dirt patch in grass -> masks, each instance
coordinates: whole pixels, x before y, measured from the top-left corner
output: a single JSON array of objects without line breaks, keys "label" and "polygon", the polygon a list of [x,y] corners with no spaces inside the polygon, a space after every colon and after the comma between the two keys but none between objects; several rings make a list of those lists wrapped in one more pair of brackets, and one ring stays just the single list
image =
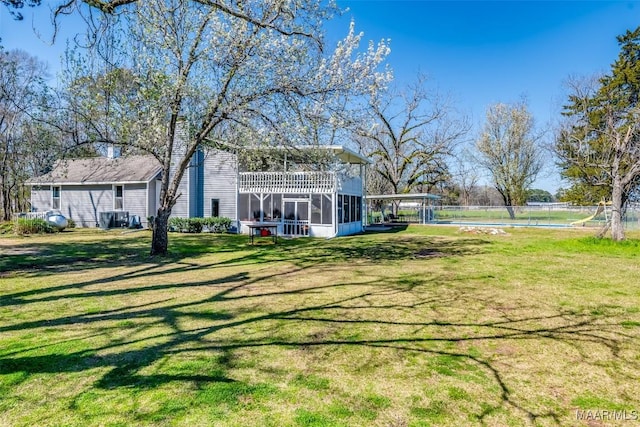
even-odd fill
[{"label": "dirt patch in grass", "polygon": [[436,249],[430,248],[422,248],[415,253],[415,257],[418,258],[438,258],[446,256],[446,254]]}]

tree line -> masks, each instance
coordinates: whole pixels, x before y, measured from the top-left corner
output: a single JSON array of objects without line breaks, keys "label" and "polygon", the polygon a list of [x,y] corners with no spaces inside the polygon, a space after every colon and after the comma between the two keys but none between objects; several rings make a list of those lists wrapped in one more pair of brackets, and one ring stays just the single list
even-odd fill
[{"label": "tree line", "polygon": [[[248,2],[227,2],[188,0],[112,1],[74,0],[54,8],[54,25],[65,13],[83,16],[87,32],[67,54],[63,78],[55,89],[46,85],[47,70],[40,60],[24,52],[0,50],[0,206],[2,218],[29,209],[24,180],[48,171],[55,160],[67,156],[96,156],[109,144],[120,146],[123,152],[153,154],[164,169],[159,209],[154,217],[152,254],[166,253],[168,246],[167,222],[178,196],[178,184],[197,147],[230,143],[237,147],[259,144],[298,145],[352,142],[373,160],[367,178],[369,194],[440,193],[452,204],[501,203],[514,216],[513,208],[529,201],[550,201],[554,196],[531,187],[551,154],[569,186],[558,195],[562,201],[596,205],[602,198],[612,202],[611,234],[616,241],[625,237],[621,221],[626,206],[637,197],[640,180],[640,150],[638,146],[638,101],[640,70],[640,28],[618,37],[621,52],[607,75],[570,82],[566,106],[555,130],[538,127],[525,101],[489,105],[481,131],[473,135],[470,122],[449,97],[432,89],[427,77],[418,74],[415,82],[405,87],[394,86],[386,60],[390,47],[385,39],[361,48],[363,37],[352,24],[338,45],[327,46],[322,28],[325,21],[340,11],[333,5],[300,0]],[[186,141],[178,136],[182,121],[189,123],[189,137],[181,149],[185,156],[175,158],[175,145]],[[18,17],[24,2],[2,1]],[[26,5],[39,6],[39,0]]]}]

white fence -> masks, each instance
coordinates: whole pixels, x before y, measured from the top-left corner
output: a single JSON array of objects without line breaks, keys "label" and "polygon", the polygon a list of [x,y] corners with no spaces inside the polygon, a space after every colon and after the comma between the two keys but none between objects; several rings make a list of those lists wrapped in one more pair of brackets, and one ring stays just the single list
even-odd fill
[{"label": "white fence", "polygon": [[13,219],[17,220],[18,218],[33,219],[43,219],[43,220],[47,218],[48,212],[26,212],[28,213],[23,213],[15,214]]}]

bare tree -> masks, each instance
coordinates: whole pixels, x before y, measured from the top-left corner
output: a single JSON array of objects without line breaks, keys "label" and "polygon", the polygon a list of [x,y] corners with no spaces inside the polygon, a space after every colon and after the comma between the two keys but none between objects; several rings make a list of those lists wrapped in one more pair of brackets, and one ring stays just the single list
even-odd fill
[{"label": "bare tree", "polygon": [[480,174],[477,167],[473,163],[473,157],[466,149],[463,152],[454,157],[454,168],[452,172],[453,183],[458,187],[460,194],[460,204],[464,206],[469,206],[471,205],[473,193],[480,179]]},{"label": "bare tree", "polygon": [[466,118],[457,116],[451,102],[437,93],[428,91],[425,75],[419,75],[416,82],[403,91],[393,89],[371,104],[371,121],[364,121],[356,131],[360,149],[373,159],[372,175],[368,183],[376,185],[378,191],[383,190],[391,194],[408,193],[417,188],[430,189],[449,178],[447,161],[453,154],[456,145],[468,131],[470,127]]},{"label": "bare tree", "polygon": [[47,74],[46,64],[23,51],[5,51],[0,48],[0,204],[1,219],[9,220],[13,212],[25,210],[27,197],[24,192],[23,183],[34,171],[30,167],[29,159],[45,157],[40,152],[38,142],[29,137],[37,126],[35,118],[41,106],[41,101],[45,94],[45,87],[44,80]]},{"label": "bare tree", "polygon": [[511,219],[515,219],[515,212],[513,207],[523,205],[526,201],[527,191],[535,180],[543,165],[542,152],[539,144],[542,134],[535,131],[533,118],[524,102],[512,105],[499,103],[488,108],[484,129],[476,144],[478,163],[491,174],[494,186],[501,195]]}]

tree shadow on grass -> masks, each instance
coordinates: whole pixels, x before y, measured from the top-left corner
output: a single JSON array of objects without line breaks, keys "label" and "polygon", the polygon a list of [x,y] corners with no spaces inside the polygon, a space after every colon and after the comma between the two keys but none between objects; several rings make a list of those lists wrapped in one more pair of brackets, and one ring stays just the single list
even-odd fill
[{"label": "tree shadow on grass", "polygon": [[[96,368],[107,368],[92,386],[105,391],[119,388],[148,389],[174,382],[203,387],[207,384],[225,384],[236,389],[231,395],[238,397],[253,390],[231,376],[236,352],[271,347],[286,349],[386,348],[404,354],[421,354],[427,357],[443,356],[472,363],[488,375],[498,392],[486,391],[497,403],[484,406],[475,416],[481,423],[501,408],[513,408],[530,421],[545,420],[558,424],[565,414],[549,411],[539,411],[517,397],[512,383],[491,355],[444,349],[447,344],[537,340],[548,345],[568,345],[578,350],[581,363],[590,364],[588,345],[595,345],[607,351],[615,366],[624,366],[629,372],[640,369],[639,362],[621,353],[621,346],[638,341],[638,336],[621,332],[619,324],[605,322],[602,316],[566,311],[534,316],[507,316],[491,321],[461,321],[444,317],[427,320],[402,321],[381,313],[419,313],[427,308],[438,314],[437,307],[474,307],[478,300],[450,277],[437,274],[423,277],[406,273],[394,276],[364,277],[344,282],[287,286],[282,289],[264,290],[259,285],[275,280],[285,281],[297,274],[331,268],[335,265],[394,263],[408,260],[428,263],[432,258],[468,256],[483,252],[490,242],[475,238],[445,238],[405,235],[398,233],[382,239],[378,236],[360,236],[331,240],[295,239],[271,246],[249,247],[243,237],[197,240],[199,235],[174,240],[182,243],[183,253],[157,263],[142,262],[121,253],[109,255],[119,246],[112,242],[87,242],[75,249],[48,247],[61,267],[91,246],[105,261],[89,261],[73,268],[82,271],[98,266],[128,266],[129,270],[116,275],[0,295],[0,307],[92,301],[120,295],[132,298],[129,304],[95,312],[0,322],[0,332],[38,334],[45,329],[83,328],[88,332],[78,339],[85,343],[81,350],[63,351],[57,346],[67,338],[0,351],[0,375],[22,374],[22,383],[33,375],[94,372]],[[226,266],[239,267],[285,261],[293,267],[287,270],[261,270],[260,274],[246,270],[209,279],[161,283],[166,274],[204,271]],[[214,368],[159,371],[151,369],[163,360],[193,354],[216,357]],[[135,304],[132,299],[141,292],[171,292],[193,291],[198,296],[189,300],[175,300],[162,294],[148,302]],[[154,276],[157,283],[104,289],[85,287]],[[221,259],[197,263],[198,251],[213,243],[219,243],[209,251],[233,255]],[[265,309],[273,298],[298,297],[287,308]],[[251,338],[240,333],[248,328],[264,331],[260,338]],[[121,334],[100,344],[92,344],[96,336],[106,336],[115,331]],[[350,334],[348,338],[337,336],[332,330],[352,332],[352,327],[368,331]],[[302,329],[310,332],[306,338],[292,338],[291,332]],[[146,249],[135,241],[129,249],[133,254]],[[396,295],[407,296],[401,301],[392,300]],[[327,333],[310,333],[319,327]],[[75,289],[76,293],[52,294]],[[44,267],[46,274],[56,273]]]},{"label": "tree shadow on grass", "polygon": [[[354,236],[338,239],[297,239],[283,240],[279,245],[259,246],[249,245],[246,236],[224,235],[184,235],[174,238],[175,254],[165,258],[152,258],[143,254],[147,245],[136,238],[119,241],[104,238],[85,240],[78,243],[51,243],[38,247],[38,253],[3,256],[0,266],[14,277],[33,277],[55,275],[98,268],[114,269],[126,267],[127,271],[88,280],[74,281],[65,284],[34,288],[11,293],[0,294],[0,307],[65,299],[75,299],[96,296],[114,296],[119,294],[147,292],[181,287],[171,283],[122,289],[92,291],[85,289],[90,286],[178,273],[189,274],[220,267],[260,265],[274,263],[291,263],[293,272],[321,265],[359,264],[416,260],[445,257],[460,257],[481,253],[490,241],[476,238],[440,238],[431,236],[395,235],[390,238],[373,238],[369,236]],[[204,281],[201,285],[206,286],[223,283]],[[239,281],[241,277],[231,277],[231,281]],[[227,255],[221,259],[214,257],[221,254]],[[204,263],[198,259],[207,259]]]},{"label": "tree shadow on grass", "polygon": [[246,235],[225,235],[203,234],[192,235],[176,234],[171,237],[170,255],[166,257],[150,257],[148,253],[150,238],[146,235],[98,235],[91,239],[57,241],[55,234],[45,243],[33,243],[15,240],[2,248],[3,255],[0,259],[0,274],[6,277],[13,273],[41,275],[102,267],[140,265],[165,265],[187,259],[196,259],[213,254],[234,253],[239,255],[219,264],[258,263],[277,261],[288,261],[300,264],[348,260],[362,260],[391,261],[415,258],[418,252],[428,246],[433,246],[433,250],[446,256],[463,255],[479,252],[480,247],[491,242],[477,238],[463,238],[449,239],[399,233],[365,234],[327,240],[310,238],[282,239],[275,245],[250,245]]},{"label": "tree shadow on grass", "polygon": [[[132,305],[91,314],[19,322],[0,331],[27,331],[36,333],[43,328],[85,325],[92,333],[120,327],[115,322],[129,321],[134,325],[163,327],[163,331],[139,337],[137,329],[126,337],[76,352],[55,353],[56,343],[52,343],[52,352],[48,354],[46,345],[0,355],[0,375],[25,373],[24,382],[33,374],[50,374],[88,372],[97,368],[109,368],[92,386],[98,389],[130,388],[139,389],[153,388],[172,382],[201,385],[208,383],[236,383],[229,372],[233,367],[234,353],[240,350],[274,347],[288,349],[337,348],[384,348],[403,353],[422,354],[426,357],[443,356],[466,361],[478,367],[490,377],[499,391],[493,397],[499,403],[485,406],[476,416],[480,423],[500,408],[512,408],[532,422],[545,419],[560,425],[564,414],[551,411],[538,411],[516,397],[512,385],[490,355],[442,349],[445,344],[533,340],[581,348],[586,343],[606,349],[611,359],[634,369],[640,368],[637,360],[625,358],[620,352],[621,343],[637,340],[636,336],[620,332],[617,324],[610,324],[588,314],[566,311],[536,316],[504,318],[491,321],[455,321],[443,319],[402,321],[382,318],[374,313],[417,311],[437,304],[444,306],[472,304],[471,297],[462,290],[445,293],[435,291],[401,302],[389,301],[392,295],[415,291],[420,286],[436,287],[451,280],[447,277],[432,277],[407,287],[403,277],[367,278],[358,283],[336,283],[319,286],[314,285],[282,290],[282,295],[300,295],[301,299],[288,309],[279,309],[260,314],[235,310],[210,311],[216,304],[244,299],[267,299],[280,292],[241,294],[243,290],[279,274],[267,276],[230,275],[221,278],[210,288],[203,288],[203,296],[192,301],[177,302],[159,300],[149,304]],[[149,368],[164,359],[199,353],[205,355],[218,354],[215,369],[180,372],[148,372]],[[288,331],[299,329],[302,325],[313,331],[312,325],[337,325],[348,328],[354,325],[370,330],[385,328],[382,336],[338,338],[330,334],[314,334],[305,339],[292,339]],[[249,327],[267,331],[259,339],[244,337],[241,333],[230,339],[229,331],[243,331]],[[324,302],[302,298],[310,292],[322,291],[331,300]],[[173,284],[176,289],[202,286],[203,282]],[[196,318],[200,326],[188,327],[181,326]],[[588,353],[583,351],[581,363],[590,363]],[[237,384],[238,390],[246,390],[246,383]],[[102,295],[88,294],[84,298],[96,298]]]}]

